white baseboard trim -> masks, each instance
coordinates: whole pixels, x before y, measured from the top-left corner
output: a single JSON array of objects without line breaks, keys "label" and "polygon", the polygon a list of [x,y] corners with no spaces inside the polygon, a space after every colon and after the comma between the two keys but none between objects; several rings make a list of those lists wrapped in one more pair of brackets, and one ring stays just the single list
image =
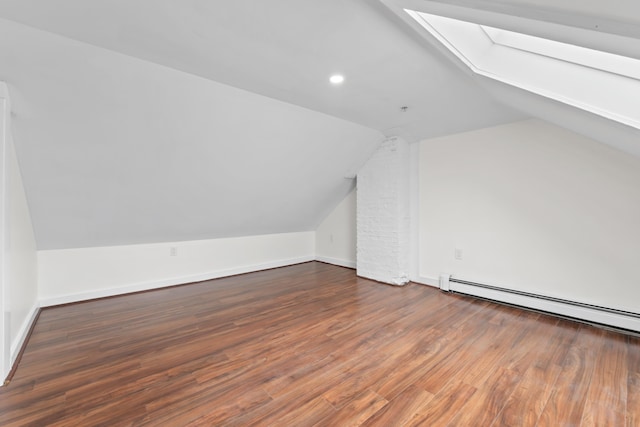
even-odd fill
[{"label": "white baseboard trim", "polygon": [[457,282],[451,281],[450,286],[451,290],[455,292],[476,296],[492,300],[534,309],[595,323],[640,332],[640,318],[631,315],[582,306],[574,305],[567,303],[537,298],[532,296],[522,295],[496,289],[485,288]]},{"label": "white baseboard trim", "polygon": [[411,279],[412,282],[433,287],[439,288],[439,280],[438,278],[434,278],[421,276],[417,276],[417,277]]},{"label": "white baseboard trim", "polygon": [[27,316],[23,322],[16,336],[13,340],[11,344],[10,353],[10,362],[12,368],[24,343],[28,336],[30,330],[37,316],[40,309],[39,304],[35,303],[32,307]]},{"label": "white baseboard trim", "polygon": [[107,289],[65,295],[54,297],[44,298],[40,300],[40,307],[47,307],[84,301],[94,299],[114,296],[137,292],[150,290],[190,283],[209,280],[281,267],[312,261],[317,258],[312,255],[287,259],[277,260],[265,263],[244,266],[204,273],[143,282]]},{"label": "white baseboard trim", "polygon": [[316,256],[315,260],[322,262],[330,264],[344,267],[354,269],[356,268],[356,262],[354,261],[345,260],[331,257],[321,256]]}]

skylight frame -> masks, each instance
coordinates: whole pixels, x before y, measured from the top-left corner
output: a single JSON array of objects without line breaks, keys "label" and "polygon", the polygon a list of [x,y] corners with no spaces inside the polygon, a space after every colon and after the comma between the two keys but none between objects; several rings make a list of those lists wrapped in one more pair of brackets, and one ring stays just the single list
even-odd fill
[{"label": "skylight frame", "polygon": [[[607,60],[598,62],[589,61],[589,49],[557,42],[562,49],[569,45],[568,51],[580,52],[572,57],[564,57],[547,46],[530,48],[528,44],[536,44],[535,37],[523,35],[524,39],[531,38],[523,45],[510,39],[511,31],[489,35],[493,27],[408,9],[401,9],[476,74],[493,79],[636,128],[640,128],[640,60],[633,58],[602,52]],[[623,63],[632,67],[612,68],[610,58],[623,58]]]},{"label": "skylight frame", "polygon": [[562,42],[484,25],[479,25],[491,41],[495,44],[575,64],[635,79],[640,81],[640,60],[624,56]]}]

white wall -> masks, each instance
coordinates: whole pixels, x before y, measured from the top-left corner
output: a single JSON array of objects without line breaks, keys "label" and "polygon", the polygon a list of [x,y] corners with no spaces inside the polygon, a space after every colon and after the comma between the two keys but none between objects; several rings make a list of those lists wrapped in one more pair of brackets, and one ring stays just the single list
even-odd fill
[{"label": "white wall", "polygon": [[[315,232],[291,233],[195,241],[55,250],[43,250],[38,252],[40,302],[44,306],[59,304],[209,279],[314,260]],[[171,256],[171,248],[176,248],[176,256]]]},{"label": "white wall", "polygon": [[4,283],[3,296],[3,343],[6,347],[3,354],[2,379],[15,360],[38,309],[37,290],[37,268],[36,245],[28,206],[25,196],[20,169],[13,142],[11,126],[11,106],[6,85],[0,81],[0,99],[2,106],[0,113],[0,141],[4,147],[4,158],[2,170],[4,185],[1,205],[5,215],[2,248],[4,252],[4,262],[1,267]]},{"label": "white wall", "polygon": [[[565,299],[640,313],[640,275],[637,265],[640,252],[640,159],[541,121],[532,120],[420,142],[420,210],[419,275],[434,283],[440,273],[449,273],[458,278]],[[454,248],[462,249],[462,260],[454,259]]]},{"label": "white wall", "polygon": [[10,313],[11,353],[11,362],[15,359],[38,308],[37,287],[37,263],[36,246],[29,209],[24,192],[20,170],[11,138],[7,147],[9,175],[8,180],[8,202],[7,206],[8,234],[8,250],[7,254],[8,270],[8,309]]},{"label": "white wall", "polygon": [[348,194],[322,222],[316,230],[316,259],[321,261],[352,268],[356,268],[356,190],[354,189]]},{"label": "white wall", "polygon": [[410,249],[410,215],[411,211],[410,194],[410,172],[411,166],[409,145],[404,139],[393,137],[384,141],[373,155],[358,172],[357,179],[357,275],[390,284],[401,285],[408,283],[411,272]]}]

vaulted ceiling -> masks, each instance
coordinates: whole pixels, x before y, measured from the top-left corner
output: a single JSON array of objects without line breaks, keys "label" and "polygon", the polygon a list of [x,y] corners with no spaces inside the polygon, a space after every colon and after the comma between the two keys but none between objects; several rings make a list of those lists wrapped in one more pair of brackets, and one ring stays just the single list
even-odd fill
[{"label": "vaulted ceiling", "polygon": [[[395,12],[407,2],[387,0],[274,0],[267,2],[248,0],[221,1],[195,0],[0,0],[0,79],[8,83],[13,103],[13,130],[39,248],[44,249],[197,239],[294,231],[312,230],[354,184],[350,178],[385,136],[397,135],[412,141],[489,126],[537,116],[633,153],[638,131],[473,75],[430,39],[411,27]],[[616,0],[604,7],[598,1],[460,0],[449,2],[411,0],[412,6],[452,14],[474,14],[514,25],[513,16],[572,28],[598,21],[627,37],[637,37],[637,7],[632,1]],[[343,73],[346,82],[334,87],[327,80],[332,73]]]},{"label": "vaulted ceiling", "polygon": [[[264,2],[249,0],[220,1],[198,0],[177,1],[173,0],[100,0],[89,2],[78,0],[0,0],[0,16],[37,28],[157,64],[321,112],[391,134],[414,138],[448,133],[516,119],[518,115],[487,97],[483,90],[436,54],[437,50],[427,45],[393,19],[388,10],[375,0],[279,0]],[[348,81],[338,89],[329,87],[328,78],[331,73],[343,73]],[[405,114],[401,109],[402,105],[410,107]]]}]

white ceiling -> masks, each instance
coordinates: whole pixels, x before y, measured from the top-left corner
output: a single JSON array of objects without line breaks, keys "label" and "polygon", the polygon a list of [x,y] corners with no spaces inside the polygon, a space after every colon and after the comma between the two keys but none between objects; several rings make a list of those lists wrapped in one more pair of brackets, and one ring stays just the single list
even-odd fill
[{"label": "white ceiling", "polygon": [[[279,232],[313,230],[354,184],[344,176],[352,175],[384,136],[399,135],[411,141],[480,128],[545,114],[544,100],[495,87],[465,71],[433,42],[422,37],[384,5],[388,0],[232,0],[0,0],[0,77],[9,85],[14,108],[14,133],[39,249],[47,249],[196,239]],[[625,13],[608,10],[596,1],[456,0],[449,2],[409,0],[425,6],[481,15],[487,11],[563,20],[586,26],[595,15],[607,11],[603,26],[616,26],[625,37],[633,34],[637,24]],[[571,111],[557,108],[559,114],[543,117],[579,132],[590,118]],[[607,142],[628,131],[603,123],[595,137]],[[344,85],[331,87],[327,78],[336,71],[345,75]]]},{"label": "white ceiling", "polygon": [[[411,140],[461,131],[515,120],[522,117],[494,101],[480,88],[437,55],[436,51],[394,21],[390,13],[375,0],[244,0],[222,1],[200,0],[0,0],[0,16],[38,28],[233,86],[322,112],[379,130],[388,135],[400,135]],[[328,77],[335,72],[344,73],[347,82],[340,88],[329,87]],[[410,107],[405,114],[399,109],[403,106]]]},{"label": "white ceiling", "polygon": [[[373,129],[134,58],[5,21],[0,23],[0,77],[8,82],[15,113],[11,123],[39,249],[48,249],[189,240],[311,230],[354,185],[348,178],[384,137]],[[20,40],[20,51],[12,48],[16,40]]]},{"label": "white ceiling", "polygon": [[[582,1],[564,0],[557,1],[545,0],[452,0],[448,1],[432,0],[379,0],[425,40],[440,51],[452,63],[469,72],[469,68],[454,54],[404,12],[404,8],[430,13],[479,24],[492,26],[575,45],[640,59],[640,2],[625,0],[612,0],[606,3],[595,0]],[[513,87],[508,84],[491,82],[489,78],[474,74],[473,79],[495,99],[524,113],[550,122],[634,155],[640,157],[640,129],[622,124],[570,105],[571,99],[565,99],[564,103]],[[583,86],[584,92],[601,93],[608,102],[618,102],[615,108],[627,106],[632,110],[638,102],[630,91],[621,96],[614,91],[612,86],[595,79],[582,81],[577,77],[570,81],[572,86]],[[541,78],[551,85],[558,85],[563,76],[538,69]],[[596,111],[606,111],[606,105],[594,105]],[[633,93],[638,91],[638,81],[633,81]],[[511,63],[514,71],[524,63]],[[519,78],[528,73],[524,71]]]}]

